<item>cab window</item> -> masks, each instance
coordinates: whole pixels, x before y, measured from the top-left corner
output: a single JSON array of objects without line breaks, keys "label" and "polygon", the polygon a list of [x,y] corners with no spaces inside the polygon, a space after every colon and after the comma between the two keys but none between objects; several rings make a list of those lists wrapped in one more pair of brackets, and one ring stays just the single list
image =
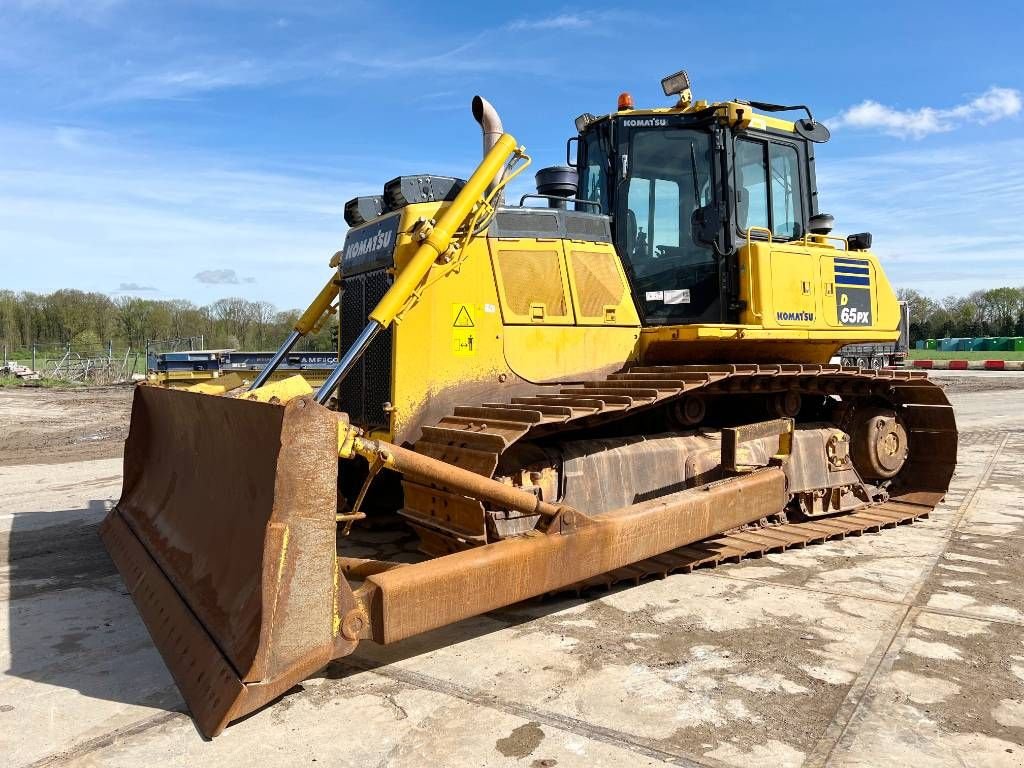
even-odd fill
[{"label": "cab window", "polygon": [[774,237],[780,239],[795,239],[802,235],[803,211],[799,171],[799,158],[796,148],[788,144],[744,139],[737,139],[735,153],[736,199],[736,216],[739,229],[744,232],[753,226],[769,229]]},{"label": "cab window", "polygon": [[[679,183],[673,180],[658,178],[645,178],[634,176],[630,179],[628,190],[628,213],[630,228],[628,243],[632,262],[637,274],[646,274],[658,271],[658,259],[665,257],[668,253],[678,251],[680,245],[679,228],[680,206]],[[636,222],[635,233],[632,224]]]},{"label": "cab window", "polygon": [[[578,198],[599,203],[601,212],[607,213],[609,209],[607,170],[608,159],[607,154],[601,144],[601,137],[596,130],[590,132],[586,137],[584,151],[585,162],[580,169],[580,176]],[[590,212],[594,212],[593,207],[584,207],[580,209]]]},{"label": "cab window", "polygon": [[616,237],[647,324],[708,321],[719,317],[719,262],[710,245],[696,238],[693,231],[695,213],[710,203],[713,195],[711,135],[707,131],[682,127],[668,129],[634,130],[628,133],[628,181],[625,185],[625,198],[618,201]]},{"label": "cab window", "polygon": [[771,179],[772,223],[773,236],[788,239],[800,237],[801,210],[797,151],[793,146],[771,143],[769,147]]},{"label": "cab window", "polygon": [[766,146],[765,142],[758,142],[740,139],[736,144],[736,201],[737,219],[740,229],[745,231],[751,227],[769,228],[767,171],[765,162]]}]

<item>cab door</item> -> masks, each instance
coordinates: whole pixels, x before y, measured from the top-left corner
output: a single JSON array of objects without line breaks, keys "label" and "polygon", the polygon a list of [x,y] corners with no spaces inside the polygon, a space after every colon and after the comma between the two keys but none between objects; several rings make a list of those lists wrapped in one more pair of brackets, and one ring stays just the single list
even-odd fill
[{"label": "cab door", "polygon": [[817,259],[806,246],[795,243],[773,244],[770,251],[771,271],[771,294],[773,313],[769,319],[781,327],[805,327],[815,321],[819,315],[820,298],[817,294],[819,285]]},{"label": "cab door", "polygon": [[760,295],[755,298],[755,306],[763,307],[761,322],[768,327],[810,327],[818,320],[821,304],[818,259],[802,238],[809,208],[807,172],[803,145],[772,135],[751,134],[737,137],[734,146],[734,179],[736,223],[741,237],[752,242],[751,248],[744,249],[748,269],[757,277],[755,284]]},{"label": "cab door", "polygon": [[716,185],[716,136],[707,125],[698,125],[686,116],[669,116],[622,120],[617,134],[619,165],[615,204],[615,236],[617,249],[626,266],[638,310],[646,326],[721,322],[729,316],[722,298],[726,285],[721,263],[710,244],[696,239],[693,224],[700,211],[712,216]]}]

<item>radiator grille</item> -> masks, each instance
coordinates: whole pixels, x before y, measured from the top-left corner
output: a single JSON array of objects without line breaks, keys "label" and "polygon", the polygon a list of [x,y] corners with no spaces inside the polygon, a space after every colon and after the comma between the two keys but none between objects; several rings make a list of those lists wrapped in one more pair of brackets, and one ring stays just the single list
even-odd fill
[{"label": "radiator grille", "polygon": [[570,258],[575,283],[580,304],[581,317],[588,319],[603,319],[605,306],[610,305],[618,306],[622,302],[625,291],[625,286],[616,267],[617,256],[610,252],[587,252],[574,250]]},{"label": "radiator grille", "polygon": [[[391,400],[393,326],[377,336],[346,379],[340,384],[338,395],[340,410],[348,413],[352,422],[364,428],[389,428],[389,420],[383,409],[384,403]],[[342,354],[348,349],[365,326],[370,312],[391,285],[393,279],[384,268],[345,278],[340,314]]]},{"label": "radiator grille", "polygon": [[530,304],[544,303],[547,315],[557,317],[566,316],[566,310],[559,255],[556,251],[499,250],[497,257],[498,267],[501,275],[507,307],[517,315],[525,316],[530,314]]},{"label": "radiator grille", "polygon": [[535,211],[524,209],[516,209],[514,213],[509,211],[499,211],[496,216],[496,223],[499,229],[507,229],[516,231],[557,234],[560,230],[558,214],[554,211],[541,210]]},{"label": "radiator grille", "polygon": [[604,241],[608,239],[608,219],[604,217],[574,216],[569,214],[565,219],[565,229],[570,238],[576,239]]}]

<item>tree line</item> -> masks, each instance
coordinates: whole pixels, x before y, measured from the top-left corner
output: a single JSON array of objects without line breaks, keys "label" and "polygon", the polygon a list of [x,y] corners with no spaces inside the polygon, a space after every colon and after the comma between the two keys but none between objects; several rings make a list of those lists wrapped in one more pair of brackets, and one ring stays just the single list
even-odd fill
[{"label": "tree line", "polygon": [[[32,348],[57,348],[69,345],[77,349],[99,348],[112,341],[116,347],[142,349],[148,341],[204,335],[206,348],[230,348],[252,350],[275,349],[292,328],[302,311],[296,309],[278,310],[272,303],[235,297],[223,298],[202,307],[186,300],[156,300],[127,295],[112,297],[102,293],[63,289],[47,294],[0,290],[0,340],[11,351]],[[333,317],[318,334],[310,336],[300,342],[300,349],[326,351],[336,349],[337,319]]]},{"label": "tree line", "polygon": [[975,291],[965,296],[951,296],[938,300],[930,298],[913,289],[898,289],[897,294],[900,299],[907,302],[910,312],[910,343],[929,338],[960,338],[994,336],[1024,336],[1024,288],[1001,287],[992,289]]},{"label": "tree line", "polygon": [[[0,341],[11,350],[60,347],[97,348],[112,340],[117,347],[143,348],[147,341],[204,335],[207,348],[230,348],[250,350],[274,349],[290,331],[301,312],[297,309],[279,310],[270,303],[229,296],[202,307],[186,300],[155,300],[123,295],[112,298],[103,293],[64,289],[47,294],[0,290]],[[1024,336],[1024,288],[1003,287],[935,300],[912,289],[899,289],[896,294],[910,306],[911,342],[927,338],[996,336]],[[337,349],[337,318],[332,318],[319,333],[301,341],[299,349],[322,351]]]}]

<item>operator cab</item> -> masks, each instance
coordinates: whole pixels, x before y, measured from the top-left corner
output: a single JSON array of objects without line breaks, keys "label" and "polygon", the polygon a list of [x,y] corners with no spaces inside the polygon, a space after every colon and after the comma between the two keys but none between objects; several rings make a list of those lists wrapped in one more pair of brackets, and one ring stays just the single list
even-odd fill
[{"label": "operator cab", "polygon": [[628,94],[620,96],[618,112],[601,117],[586,114],[577,119],[577,164],[579,179],[577,210],[600,210],[611,218],[614,242],[629,277],[636,303],[645,325],[738,323],[742,308],[737,252],[747,240],[801,241],[808,232],[811,219],[818,213],[813,166],[813,142],[828,140],[827,128],[810,117],[795,123],[753,113],[753,105],[766,112],[807,108],[743,102],[712,103],[691,101],[688,77],[683,71],[662,81],[666,95],[681,97],[675,108],[636,111]]}]

